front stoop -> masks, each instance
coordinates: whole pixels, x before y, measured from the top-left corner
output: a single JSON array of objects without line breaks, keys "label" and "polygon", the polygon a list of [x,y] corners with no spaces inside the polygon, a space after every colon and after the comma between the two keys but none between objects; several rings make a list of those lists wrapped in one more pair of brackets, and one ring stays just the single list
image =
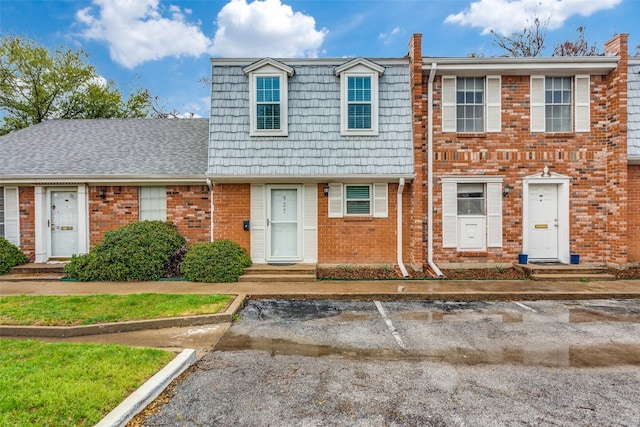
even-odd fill
[{"label": "front stoop", "polygon": [[316,281],[316,264],[310,264],[273,265],[267,264],[255,264],[250,267],[245,269],[243,275],[239,277],[239,282],[312,282]]},{"label": "front stoop", "polygon": [[8,281],[58,281],[66,276],[64,269],[66,263],[62,262],[60,263],[30,263],[12,267],[7,275],[0,276],[1,280]]},{"label": "front stoop", "polygon": [[572,265],[547,265],[525,264],[515,264],[516,268],[522,269],[531,280],[542,281],[596,281],[603,281],[616,280],[615,276],[609,273],[607,267]]}]

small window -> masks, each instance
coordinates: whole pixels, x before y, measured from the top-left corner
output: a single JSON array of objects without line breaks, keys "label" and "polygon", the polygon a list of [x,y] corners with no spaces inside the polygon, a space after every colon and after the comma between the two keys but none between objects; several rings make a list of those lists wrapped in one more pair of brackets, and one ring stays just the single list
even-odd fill
[{"label": "small window", "polygon": [[466,184],[458,184],[457,189],[457,212],[459,216],[481,215],[485,215],[485,195],[484,184],[474,183],[470,183]]},{"label": "small window", "polygon": [[345,209],[347,215],[371,215],[371,186],[367,185],[345,185]]},{"label": "small window", "polygon": [[371,77],[348,77],[348,129],[371,129],[372,124],[371,117],[372,110],[371,105],[372,96],[371,95]]},{"label": "small window", "polygon": [[5,201],[4,188],[0,186],[0,237],[6,237],[5,232]]},{"label": "small window", "polygon": [[572,132],[572,77],[545,77],[545,128],[546,132]]},{"label": "small window", "polygon": [[484,132],[484,78],[458,78],[456,90],[456,106],[457,132]]},{"label": "small window", "polygon": [[167,217],[166,200],[166,187],[162,186],[155,187],[140,187],[139,196],[139,221],[150,220],[155,220],[166,221]]},{"label": "small window", "polygon": [[271,76],[267,77],[262,77],[258,76],[256,79],[256,121],[258,130],[281,130],[281,125],[280,114],[281,110],[280,105],[280,78]]}]

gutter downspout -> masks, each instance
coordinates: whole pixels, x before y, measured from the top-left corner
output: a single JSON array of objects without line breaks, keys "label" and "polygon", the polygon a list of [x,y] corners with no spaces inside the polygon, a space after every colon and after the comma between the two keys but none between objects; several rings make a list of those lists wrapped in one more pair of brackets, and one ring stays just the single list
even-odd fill
[{"label": "gutter downspout", "polygon": [[427,178],[428,194],[428,202],[427,206],[428,216],[428,247],[427,262],[439,279],[444,276],[440,269],[436,265],[433,260],[433,146],[433,83],[436,75],[437,63],[433,62],[431,66],[428,85],[428,113],[427,117],[428,125],[427,135],[428,151],[428,174]]},{"label": "gutter downspout", "polygon": [[210,241],[212,242],[215,240],[213,239],[214,233],[214,219],[213,221],[214,213],[213,192],[214,183],[212,182],[210,178],[206,178],[206,182],[208,189],[209,187],[210,195]]},{"label": "gutter downspout", "polygon": [[403,256],[403,251],[402,246],[403,240],[402,221],[403,217],[402,212],[403,211],[402,196],[405,184],[404,178],[400,178],[398,186],[397,195],[397,263],[402,274],[404,278],[410,277],[402,260]]}]

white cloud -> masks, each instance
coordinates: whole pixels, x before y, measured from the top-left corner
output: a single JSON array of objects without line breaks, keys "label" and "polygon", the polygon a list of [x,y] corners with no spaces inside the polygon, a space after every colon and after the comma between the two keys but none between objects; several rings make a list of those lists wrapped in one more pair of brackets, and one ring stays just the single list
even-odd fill
[{"label": "white cloud", "polygon": [[[197,24],[190,23],[185,19],[190,10],[171,5],[165,12],[159,4],[159,0],[93,0],[93,4],[99,9],[96,15],[93,7],[88,7],[79,11],[76,16],[78,21],[85,26],[82,35],[89,39],[106,42],[109,47],[110,55],[113,60],[129,69],[147,61],[161,59],[168,56],[200,56],[210,48],[211,42],[202,32]],[[169,17],[162,16],[166,12]]]},{"label": "white cloud", "polygon": [[499,34],[508,35],[531,25],[533,17],[538,17],[544,20],[549,19],[548,29],[552,30],[559,28],[573,15],[589,16],[597,11],[614,8],[623,0],[488,0],[478,0],[471,3],[469,7],[461,12],[447,16],[444,23],[456,24],[473,27],[482,28],[482,35],[487,34],[492,30]]},{"label": "white cloud", "polygon": [[324,28],[320,30],[315,30],[315,18],[300,12],[294,12],[290,5],[282,4],[280,0],[257,0],[249,3],[245,0],[230,0],[217,15],[217,29],[210,53],[214,55],[234,57],[316,57],[328,31]]},{"label": "white cloud", "polygon": [[402,31],[399,27],[394,27],[390,32],[384,33],[380,33],[378,37],[379,39],[383,41],[384,44],[390,44],[394,38],[395,39]]}]

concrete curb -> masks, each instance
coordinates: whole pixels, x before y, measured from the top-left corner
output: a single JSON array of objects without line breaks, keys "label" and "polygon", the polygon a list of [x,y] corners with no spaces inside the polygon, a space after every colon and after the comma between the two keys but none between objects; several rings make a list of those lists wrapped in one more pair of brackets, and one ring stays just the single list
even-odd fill
[{"label": "concrete curb", "polygon": [[179,355],[160,371],[152,377],[114,409],[97,424],[96,427],[116,427],[125,426],[129,421],[162,393],[163,390],[178,376],[196,362],[196,351],[192,349],[185,349]]},{"label": "concrete curb", "polygon": [[182,327],[231,322],[234,314],[244,305],[246,295],[241,294],[236,296],[226,309],[221,313],[210,315],[202,315],[124,322],[108,323],[80,326],[19,326],[3,325],[0,329],[0,337],[36,337],[59,338],[85,336],[136,331],[174,327]]}]

